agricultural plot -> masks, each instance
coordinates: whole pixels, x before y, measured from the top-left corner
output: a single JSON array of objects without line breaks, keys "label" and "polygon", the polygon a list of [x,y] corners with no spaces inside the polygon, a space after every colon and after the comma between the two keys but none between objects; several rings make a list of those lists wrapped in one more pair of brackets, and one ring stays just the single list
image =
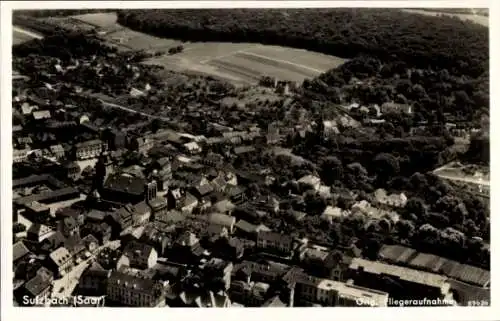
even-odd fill
[{"label": "agricultural plot", "polygon": [[80,20],[88,24],[93,25],[99,28],[104,29],[112,28],[116,27],[117,16],[116,13],[95,13],[91,14],[86,14],[74,16],[72,17],[76,19]]},{"label": "agricultural plot", "polygon": [[171,39],[159,38],[148,35],[130,30],[126,29],[122,29],[115,32],[109,33],[104,38],[115,44],[134,50],[167,50],[172,47],[179,45],[182,42],[175,40]]},{"label": "agricultural plot", "polygon": [[172,55],[166,55],[149,59],[147,63],[162,65],[169,70],[201,73],[225,79],[234,83],[255,84],[263,75],[275,77],[279,79],[300,82],[307,78],[313,78],[325,71],[343,64],[346,60],[335,57],[308,51],[283,47],[246,43],[192,42],[183,42],[172,39],[159,38],[122,27],[116,23],[116,13],[97,13],[74,16],[72,18],[97,27],[102,31],[108,31],[104,38],[115,45],[123,49],[164,51],[182,44],[184,48],[182,52]]},{"label": "agricultural plot", "polygon": [[24,33],[14,30],[13,32],[12,45],[15,45],[23,43],[28,41],[34,39],[34,38],[25,33]]}]

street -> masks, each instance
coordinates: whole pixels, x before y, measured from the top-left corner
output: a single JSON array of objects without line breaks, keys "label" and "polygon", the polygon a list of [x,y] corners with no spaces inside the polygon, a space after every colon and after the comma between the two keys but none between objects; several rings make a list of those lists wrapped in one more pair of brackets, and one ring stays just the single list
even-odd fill
[{"label": "street", "polygon": [[57,297],[66,298],[71,296],[74,290],[77,285],[82,274],[89,265],[89,263],[102,249],[106,248],[110,248],[114,250],[120,247],[120,240],[115,240],[103,245],[96,250],[96,254],[88,259],[83,261],[77,265],[68,273],[60,279],[54,281],[53,284],[52,297]]}]

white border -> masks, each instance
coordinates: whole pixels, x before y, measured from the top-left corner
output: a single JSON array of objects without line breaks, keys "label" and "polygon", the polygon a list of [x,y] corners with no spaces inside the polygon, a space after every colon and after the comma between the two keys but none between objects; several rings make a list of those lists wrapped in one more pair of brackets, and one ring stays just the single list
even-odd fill
[{"label": "white border", "polygon": [[[497,1],[438,1],[232,1],[70,1],[1,1],[1,8],[1,101],[1,170],[0,174],[1,184],[1,237],[2,241],[1,252],[1,320],[8,320],[86,320],[98,317],[109,319],[119,317],[123,319],[148,317],[161,319],[231,319],[252,320],[260,318],[279,320],[308,319],[337,319],[402,320],[422,319],[439,320],[493,320],[500,315],[498,290],[495,269],[497,265],[493,253],[491,266],[492,276],[492,298],[491,307],[483,308],[379,308],[375,310],[368,308],[317,308],[235,309],[148,309],[124,308],[120,309],[104,308],[99,309],[81,308],[77,310],[65,308],[14,308],[12,296],[12,230],[11,218],[12,180],[11,163],[12,159],[11,132],[12,117],[11,110],[11,47],[12,41],[11,10],[16,9],[38,9],[127,8],[232,8],[237,7],[255,8],[260,7],[265,8],[288,7],[293,8],[316,7],[465,7],[490,8],[490,85],[491,106],[495,106],[498,100],[499,85],[494,86],[499,78],[498,71],[498,22],[492,17],[499,17]],[[498,237],[497,220],[495,214],[500,212],[497,204],[493,201],[491,210],[492,250],[495,254]],[[491,139],[491,164],[500,164],[496,160],[497,140]],[[495,194],[497,171],[493,165],[491,171],[491,194]],[[491,111],[491,122],[496,123],[499,118],[497,108],[493,107]],[[492,124],[491,129],[492,139],[495,135],[496,126]]]}]

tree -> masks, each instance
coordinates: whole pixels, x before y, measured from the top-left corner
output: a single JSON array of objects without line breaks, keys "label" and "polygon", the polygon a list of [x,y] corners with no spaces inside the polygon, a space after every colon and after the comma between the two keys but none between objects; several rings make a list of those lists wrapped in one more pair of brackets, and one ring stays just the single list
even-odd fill
[{"label": "tree", "polygon": [[445,215],[449,218],[451,224],[463,224],[464,221],[468,214],[467,209],[461,199],[455,196],[445,195],[438,200],[434,206],[434,210]]},{"label": "tree", "polygon": [[322,162],[321,167],[321,179],[324,181],[326,185],[331,185],[337,180],[342,180],[343,174],[343,166],[341,161],[337,157],[333,156],[329,156]]},{"label": "tree", "polygon": [[327,204],[326,200],[317,193],[311,190],[307,192],[306,193],[304,199],[305,206],[306,212],[315,215],[320,215],[325,209],[327,205]]},{"label": "tree", "polygon": [[410,240],[415,230],[415,226],[414,225],[411,221],[407,220],[400,220],[396,222],[395,226],[396,232],[399,238],[403,240]]},{"label": "tree", "polygon": [[396,175],[400,169],[398,160],[393,155],[386,153],[377,154],[373,160],[373,167],[378,179],[385,182]]},{"label": "tree", "polygon": [[427,214],[427,208],[425,202],[421,198],[415,197],[411,197],[408,201],[405,206],[405,213],[407,217],[411,214],[415,214],[419,219],[424,219]]}]

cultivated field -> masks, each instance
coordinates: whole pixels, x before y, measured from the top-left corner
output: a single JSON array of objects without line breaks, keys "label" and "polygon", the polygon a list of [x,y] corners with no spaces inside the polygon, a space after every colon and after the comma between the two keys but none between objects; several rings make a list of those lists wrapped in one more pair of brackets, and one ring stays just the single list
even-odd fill
[{"label": "cultivated field", "polygon": [[22,28],[21,27],[13,26],[13,45],[19,44],[30,40],[37,39],[41,39],[42,37],[41,35],[35,32]]},{"label": "cultivated field", "polygon": [[301,82],[305,79],[314,77],[327,70],[341,65],[346,60],[335,57],[304,50],[248,43],[193,42],[183,42],[172,39],[159,38],[131,30],[116,24],[116,15],[112,13],[99,13],[76,16],[72,17],[98,27],[103,31],[107,32],[104,36],[108,41],[124,49],[141,50],[168,51],[168,49],[182,44],[184,48],[183,52],[171,56],[166,55],[150,59],[147,63],[163,65],[168,69],[176,71],[188,71],[207,74],[237,83],[255,84],[264,75],[275,77],[279,79]]},{"label": "cultivated field", "polygon": [[469,20],[487,27],[489,27],[489,17],[484,16],[476,14],[477,15],[471,14],[462,14],[448,13],[437,11],[434,12],[432,11],[413,9],[404,9],[404,11],[426,15],[433,16],[444,15],[457,17],[461,19],[466,21]]}]

